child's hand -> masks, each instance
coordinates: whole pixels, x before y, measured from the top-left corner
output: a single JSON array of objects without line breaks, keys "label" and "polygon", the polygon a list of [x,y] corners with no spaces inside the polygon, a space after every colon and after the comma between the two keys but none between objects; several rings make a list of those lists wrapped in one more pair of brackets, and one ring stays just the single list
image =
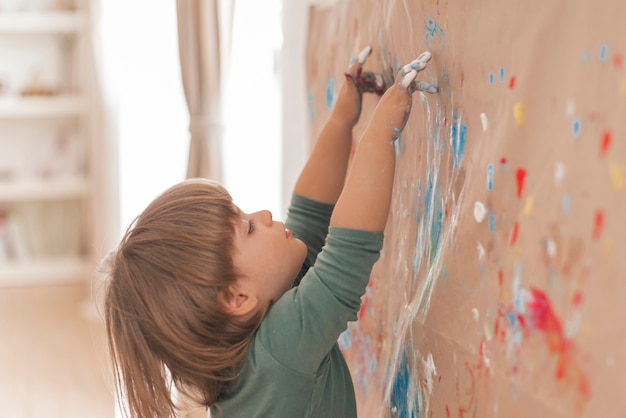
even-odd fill
[{"label": "child's hand", "polygon": [[437,88],[428,83],[416,80],[418,73],[424,69],[432,56],[430,52],[424,52],[412,62],[404,66],[398,74],[395,81],[395,85],[391,87],[387,90],[378,104],[371,123],[375,126],[385,131],[385,136],[389,137],[393,140],[397,139],[400,135],[405,126],[411,111],[412,103],[412,94],[417,90],[429,93],[433,93],[437,92]]},{"label": "child's hand", "polygon": [[336,103],[333,111],[335,116],[345,121],[355,124],[359,119],[361,112],[363,93],[375,93],[379,95],[383,94],[386,88],[382,75],[371,72],[364,72],[362,67],[365,61],[372,51],[371,47],[367,46],[351,62],[348,70],[345,74],[345,79],[340,89]]}]

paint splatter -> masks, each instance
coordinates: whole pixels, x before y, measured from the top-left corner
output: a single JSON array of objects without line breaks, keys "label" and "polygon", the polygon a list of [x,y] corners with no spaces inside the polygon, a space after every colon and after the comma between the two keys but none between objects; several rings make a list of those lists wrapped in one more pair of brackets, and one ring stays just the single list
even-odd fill
[{"label": "paint splatter", "polygon": [[516,77],[514,76],[512,76],[509,81],[509,89],[513,90],[515,86],[516,81]]},{"label": "paint splatter", "polygon": [[390,403],[391,411],[394,417],[401,418],[416,418],[415,410],[409,404],[409,399],[411,379],[411,373],[409,369],[408,360],[406,352],[403,353],[393,382]]},{"label": "paint splatter", "polygon": [[486,115],[484,112],[480,114],[480,116],[481,124],[483,132],[486,132],[488,128],[488,120]]},{"label": "paint splatter", "polygon": [[516,242],[518,236],[519,228],[519,223],[517,222],[515,222],[511,236],[510,243],[511,246],[514,246]]},{"label": "paint splatter", "polygon": [[580,120],[579,119],[575,119],[572,123],[571,128],[572,135],[575,139],[579,137],[582,129],[582,125]]},{"label": "paint splatter", "polygon": [[610,147],[612,140],[612,134],[610,130],[605,130],[602,134],[600,146],[600,155],[601,157],[605,156],[607,152]]},{"label": "paint splatter", "polygon": [[494,234],[496,231],[496,219],[495,215],[490,213],[488,217],[489,230],[491,234]]},{"label": "paint splatter", "polygon": [[608,58],[609,52],[608,54],[609,49],[608,44],[604,43],[602,43],[599,48],[598,55],[598,60],[601,62],[605,62]]},{"label": "paint splatter", "polygon": [[495,80],[495,76],[493,72],[490,72],[489,75],[489,84],[492,85],[494,84]]},{"label": "paint splatter", "polygon": [[457,168],[459,167],[463,159],[465,151],[466,140],[467,126],[461,123],[461,118],[455,115],[454,122],[450,127],[450,140],[452,151],[453,151],[454,167]]},{"label": "paint splatter", "polygon": [[474,205],[474,217],[477,223],[481,223],[483,221],[487,214],[487,210],[483,203],[479,201],[476,201]]},{"label": "paint splatter", "polygon": [[599,240],[600,236],[601,236],[604,224],[604,215],[603,211],[599,210],[597,210],[594,215],[594,224],[593,228],[592,237],[595,240]]},{"label": "paint splatter", "polygon": [[524,189],[526,176],[527,176],[527,172],[525,169],[521,168],[516,171],[517,196],[520,199]]},{"label": "paint splatter", "polygon": [[565,174],[565,166],[562,162],[558,161],[555,163],[554,172],[554,182],[556,186],[559,186],[562,182],[564,178]]},{"label": "paint splatter", "polygon": [[528,196],[526,199],[525,205],[524,208],[524,215],[528,217],[532,211],[534,200],[533,196]]},{"label": "paint splatter", "polygon": [[525,106],[521,103],[516,103],[513,108],[513,114],[516,124],[518,127],[522,126],[525,120],[526,112]]},{"label": "paint splatter", "polygon": [[493,164],[488,164],[487,167],[487,190],[492,191],[494,187],[494,168]]},{"label": "paint splatter", "polygon": [[615,191],[620,191],[625,187],[626,183],[626,171],[623,166],[616,163],[611,163],[609,166],[609,174],[612,186]]},{"label": "paint splatter", "polygon": [[613,57],[613,63],[616,69],[621,69],[623,61],[623,58],[621,54],[620,53],[616,53]]},{"label": "paint splatter", "polygon": [[505,80],[505,68],[503,67],[502,66],[499,70],[499,77],[500,83],[503,83]]},{"label": "paint splatter", "polygon": [[571,207],[571,199],[569,195],[564,195],[562,199],[562,212],[564,216],[567,216],[569,214]]},{"label": "paint splatter", "polygon": [[332,77],[327,80],[326,91],[325,100],[326,106],[329,110],[333,107],[335,99],[335,81]]}]

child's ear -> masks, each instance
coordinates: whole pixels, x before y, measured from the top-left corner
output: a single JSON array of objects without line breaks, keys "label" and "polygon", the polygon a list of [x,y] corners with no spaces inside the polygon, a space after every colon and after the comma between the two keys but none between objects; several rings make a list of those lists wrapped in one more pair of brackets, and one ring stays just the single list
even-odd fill
[{"label": "child's ear", "polygon": [[222,300],[230,314],[239,317],[243,317],[248,315],[255,311],[259,303],[259,301],[257,297],[247,292],[235,285],[229,287],[227,294],[222,294]]}]

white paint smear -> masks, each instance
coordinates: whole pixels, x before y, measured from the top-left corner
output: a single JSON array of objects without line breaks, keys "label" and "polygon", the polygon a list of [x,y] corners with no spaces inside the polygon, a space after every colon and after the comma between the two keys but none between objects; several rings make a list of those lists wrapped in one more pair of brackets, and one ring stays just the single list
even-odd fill
[{"label": "white paint smear", "polygon": [[487,117],[485,113],[481,113],[480,116],[481,123],[483,132],[486,132],[488,128],[488,121]]},{"label": "white paint smear", "polygon": [[555,164],[554,173],[554,181],[557,186],[561,184],[564,178],[565,174],[565,167],[563,163],[559,161],[558,160]]},{"label": "white paint smear", "polygon": [[479,201],[476,201],[474,207],[474,217],[476,221],[476,222],[481,223],[485,218],[487,214],[487,211],[483,203]]}]

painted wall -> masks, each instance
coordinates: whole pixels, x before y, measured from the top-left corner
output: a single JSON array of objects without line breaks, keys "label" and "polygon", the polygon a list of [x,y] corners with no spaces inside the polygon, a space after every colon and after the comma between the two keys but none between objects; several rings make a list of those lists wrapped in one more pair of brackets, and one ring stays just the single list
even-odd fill
[{"label": "painted wall", "polygon": [[[348,0],[311,8],[306,59],[311,138],[316,136],[332,104],[350,58],[368,43],[375,49],[365,68],[390,75],[425,49],[435,56],[421,78],[440,87],[438,95],[416,95],[410,121],[397,147],[397,177],[383,255],[373,272],[359,320],[340,339],[352,369],[361,417],[626,417],[626,269],[626,141],[626,35],[623,29],[626,3],[616,1],[470,0]],[[361,120],[366,120],[377,99],[368,96]]]}]

